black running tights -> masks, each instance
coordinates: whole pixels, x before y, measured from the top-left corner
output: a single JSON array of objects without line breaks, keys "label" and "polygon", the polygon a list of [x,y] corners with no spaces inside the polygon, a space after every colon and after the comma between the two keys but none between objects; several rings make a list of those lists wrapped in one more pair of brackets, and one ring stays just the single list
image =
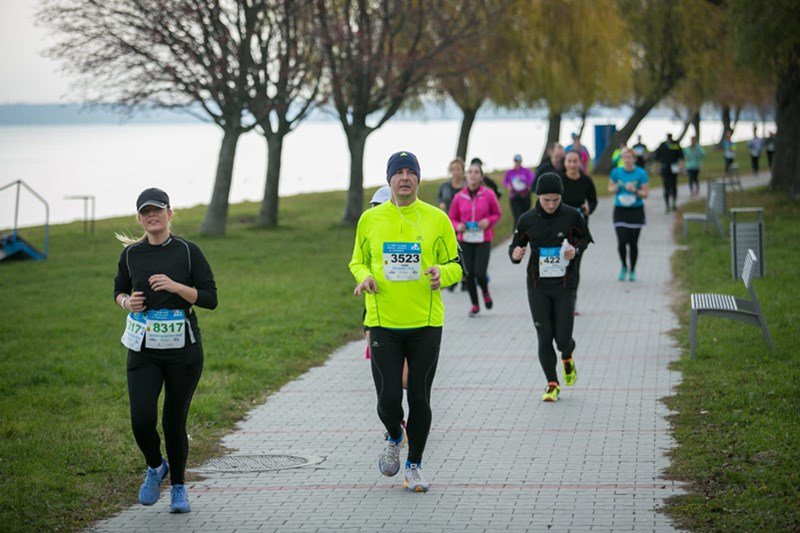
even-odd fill
[{"label": "black running tights", "polygon": [[688,177],[690,192],[695,193],[699,192],[699,169],[687,169],[687,173]]},{"label": "black running tights", "polygon": [[529,194],[523,194],[525,195],[511,197],[509,201],[513,216],[514,222],[514,228],[516,228],[517,223],[521,215],[528,211],[531,207],[531,198]]},{"label": "black running tights", "polygon": [[488,291],[488,282],[487,273],[491,250],[491,242],[477,243],[463,243],[462,241],[461,245],[464,262],[464,267],[466,271],[466,282],[471,302],[473,306],[478,305],[477,285],[479,285],[485,295]]},{"label": "black running tights", "polygon": [[531,312],[538,339],[538,354],[541,366],[548,382],[558,382],[556,367],[557,363],[557,358],[553,345],[554,340],[558,349],[562,354],[562,359],[570,358],[575,348],[575,342],[572,337],[574,318],[573,314],[576,289],[545,289],[528,287],[528,299]]},{"label": "black running tights", "polygon": [[185,469],[189,451],[186,422],[191,401],[202,372],[204,357],[201,343],[197,342],[179,350],[171,350],[161,353],[128,351],[127,364],[127,375],[132,427],[135,439],[149,466],[155,468],[161,465],[160,437],[157,430],[158,400],[163,386],[165,392],[162,421],[167,457],[170,467],[170,477],[172,485],[184,483]]},{"label": "black running tights", "polygon": [[[623,267],[630,268],[630,271],[635,271],[636,264],[638,256],[638,241],[641,230],[640,228],[615,227],[618,244],[618,251]],[[629,251],[630,264],[627,260]]]},{"label": "black running tights", "polygon": [[668,210],[670,206],[670,198],[672,198],[672,205],[676,204],[677,196],[677,175],[671,172],[666,172],[662,174],[664,193],[664,200]]},{"label": "black running tights", "polygon": [[408,383],[407,394],[409,413],[406,429],[409,440],[408,462],[420,464],[430,429],[432,417],[430,402],[431,389],[437,367],[442,331],[442,327],[425,327],[405,330],[370,327],[371,368],[378,398],[377,413],[389,434],[394,440],[402,436],[403,404],[402,376],[404,359],[408,361]]}]

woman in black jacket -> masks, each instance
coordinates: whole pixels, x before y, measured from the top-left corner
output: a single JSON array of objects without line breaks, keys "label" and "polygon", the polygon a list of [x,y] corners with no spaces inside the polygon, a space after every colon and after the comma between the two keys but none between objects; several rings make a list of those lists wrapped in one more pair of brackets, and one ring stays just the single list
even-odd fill
[{"label": "woman in black jacket", "polygon": [[[584,217],[588,226],[588,219],[595,210],[598,204],[596,189],[593,180],[581,170],[581,163],[580,154],[571,150],[564,157],[564,171],[560,173],[564,189],[562,204],[576,208]],[[575,259],[576,265],[576,271],[580,271],[581,256]],[[577,317],[579,313],[577,307],[577,286],[576,289],[576,300],[573,312]]]},{"label": "woman in black jacket", "polygon": [[[168,195],[162,190],[151,188],[142,192],[136,201],[137,219],[146,232],[139,240],[117,235],[126,246],[119,260],[114,292],[115,302],[128,313],[122,342],[127,348],[127,375],[132,427],[135,439],[145,458],[148,467],[138,496],[142,505],[154,505],[159,498],[161,481],[170,473],[171,493],[170,513],[185,513],[191,510],[184,482],[188,450],[186,421],[191,401],[202,372],[204,358],[198,321],[192,306],[213,309],[217,307],[217,290],[211,268],[197,245],[173,235],[170,231],[172,212]],[[162,456],[157,428],[158,414],[158,400],[163,387],[165,392],[162,421],[168,463]]]},{"label": "woman in black jacket", "polygon": [[538,177],[536,184],[537,203],[534,208],[523,214],[520,218],[509,249],[509,256],[514,264],[521,262],[529,244],[532,252],[527,269],[527,282],[529,306],[537,333],[539,359],[547,380],[547,386],[541,400],[552,402],[557,401],[560,387],[556,369],[557,358],[553,345],[554,340],[562,356],[565,382],[569,387],[575,383],[577,374],[573,358],[575,342],[572,337],[575,293],[578,283],[578,273],[575,258],[580,256],[592,241],[586,222],[576,209],[561,205],[563,186],[560,176],[554,173],[546,173]]}]

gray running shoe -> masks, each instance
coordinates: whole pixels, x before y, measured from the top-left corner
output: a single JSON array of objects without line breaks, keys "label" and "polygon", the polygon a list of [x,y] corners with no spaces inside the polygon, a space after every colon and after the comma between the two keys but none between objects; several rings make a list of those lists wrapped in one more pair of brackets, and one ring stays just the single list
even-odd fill
[{"label": "gray running shoe", "polygon": [[386,437],[385,447],[378,459],[378,466],[381,473],[386,476],[390,477],[396,475],[400,468],[400,450],[406,443],[407,439],[405,431],[404,429],[401,442],[397,444],[390,440],[387,432]]},{"label": "gray running shoe", "polygon": [[417,464],[412,464],[406,467],[404,477],[404,486],[407,491],[418,492],[427,492],[430,487],[428,482],[423,477],[421,466]]}]

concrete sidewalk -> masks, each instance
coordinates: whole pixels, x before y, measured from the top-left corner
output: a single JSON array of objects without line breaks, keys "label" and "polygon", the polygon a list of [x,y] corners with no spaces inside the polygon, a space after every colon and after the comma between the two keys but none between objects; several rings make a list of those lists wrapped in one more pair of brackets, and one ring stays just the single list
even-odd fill
[{"label": "concrete sidewalk", "polygon": [[[444,293],[447,315],[439,366],[432,395],[434,418],[423,467],[432,489],[426,494],[405,493],[401,475],[391,479],[380,476],[375,463],[382,446],[383,429],[375,411],[375,394],[363,342],[353,342],[336,351],[326,363],[290,383],[250,413],[223,442],[238,455],[275,454],[305,457],[317,464],[278,471],[205,474],[204,481],[189,484],[193,512],[186,515],[168,514],[169,487],[154,507],[136,506],[93,526],[96,531],[380,531],[622,531],[672,531],[669,519],[656,511],[666,498],[681,490],[679,485],[660,476],[668,461],[664,454],[673,446],[660,397],[669,396],[681,377],[667,366],[680,355],[668,333],[679,325],[670,308],[673,215],[665,215],[659,189],[647,203],[648,225],[642,233],[636,283],[616,281],[619,263],[611,220],[612,199],[603,197],[590,225],[596,240],[584,257],[575,329],[578,382],[574,387],[563,387],[559,402],[547,405],[538,399],[546,383],[536,355],[536,338],[526,299],[524,265],[511,265],[504,245],[496,249],[489,264],[495,309],[469,319],[467,293]],[[685,186],[680,199],[689,199]],[[748,186],[762,181],[744,180]]]}]

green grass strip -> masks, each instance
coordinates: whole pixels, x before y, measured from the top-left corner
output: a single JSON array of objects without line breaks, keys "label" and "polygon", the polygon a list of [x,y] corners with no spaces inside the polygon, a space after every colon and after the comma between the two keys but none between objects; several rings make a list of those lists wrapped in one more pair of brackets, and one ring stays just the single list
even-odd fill
[{"label": "green grass strip", "polygon": [[[688,482],[688,494],[670,498],[666,510],[679,526],[697,531],[798,531],[800,527],[800,333],[800,286],[797,281],[800,270],[800,205],[780,193],[763,189],[728,194],[729,207],[763,207],[765,211],[765,278],[753,282],[778,352],[771,355],[758,327],[713,317],[699,318],[697,359],[689,359],[688,325],[690,305],[689,292],[713,292],[749,297],[742,282],[731,279],[730,240],[721,240],[714,229],[691,224],[686,251],[676,253],[672,263],[677,285],[675,305],[682,325],[676,335],[685,356],[672,367],[683,374],[683,382],[665,403],[676,412],[670,419],[678,446],[672,453],[669,477]],[[705,202],[696,202],[688,210],[703,212]],[[723,221],[728,228],[729,216]]]},{"label": "green grass strip", "polygon": [[[84,235],[81,222],[51,227],[51,257],[43,262],[17,262],[0,264],[0,488],[0,523],[5,531],[74,530],[135,503],[144,463],[130,431],[124,349],[119,342],[125,315],[113,302],[113,280],[122,246],[114,239],[114,232],[141,233],[133,216],[97,221],[95,235]],[[204,372],[189,415],[190,467],[222,452],[218,442],[250,408],[311,367],[322,363],[334,349],[359,336],[362,301],[352,296],[354,281],[347,268],[353,244],[354,229],[339,225],[345,198],[344,192],[327,192],[281,198],[281,227],[273,230],[252,229],[259,206],[251,202],[231,206],[227,236],[213,239],[197,235],[205,207],[177,210],[172,231],[198,243],[211,263],[219,289],[220,308],[213,312],[198,310],[206,355]],[[505,215],[497,227],[495,244],[500,242],[513,231],[506,193],[500,202]],[[775,320],[796,315],[796,300],[780,310],[765,304],[772,328]],[[419,197],[433,204],[440,181],[423,180]],[[792,345],[774,328],[777,344],[784,349],[797,343],[796,326]],[[41,239],[41,227],[22,230],[25,239]],[[595,176],[599,196],[606,196],[607,177]],[[771,282],[774,273],[770,246],[768,267]],[[757,331],[748,332],[759,349]],[[719,159],[709,148],[709,162]],[[501,184],[502,172],[492,175]],[[368,201],[374,189],[364,192]],[[727,271],[720,266],[722,281]]]}]

